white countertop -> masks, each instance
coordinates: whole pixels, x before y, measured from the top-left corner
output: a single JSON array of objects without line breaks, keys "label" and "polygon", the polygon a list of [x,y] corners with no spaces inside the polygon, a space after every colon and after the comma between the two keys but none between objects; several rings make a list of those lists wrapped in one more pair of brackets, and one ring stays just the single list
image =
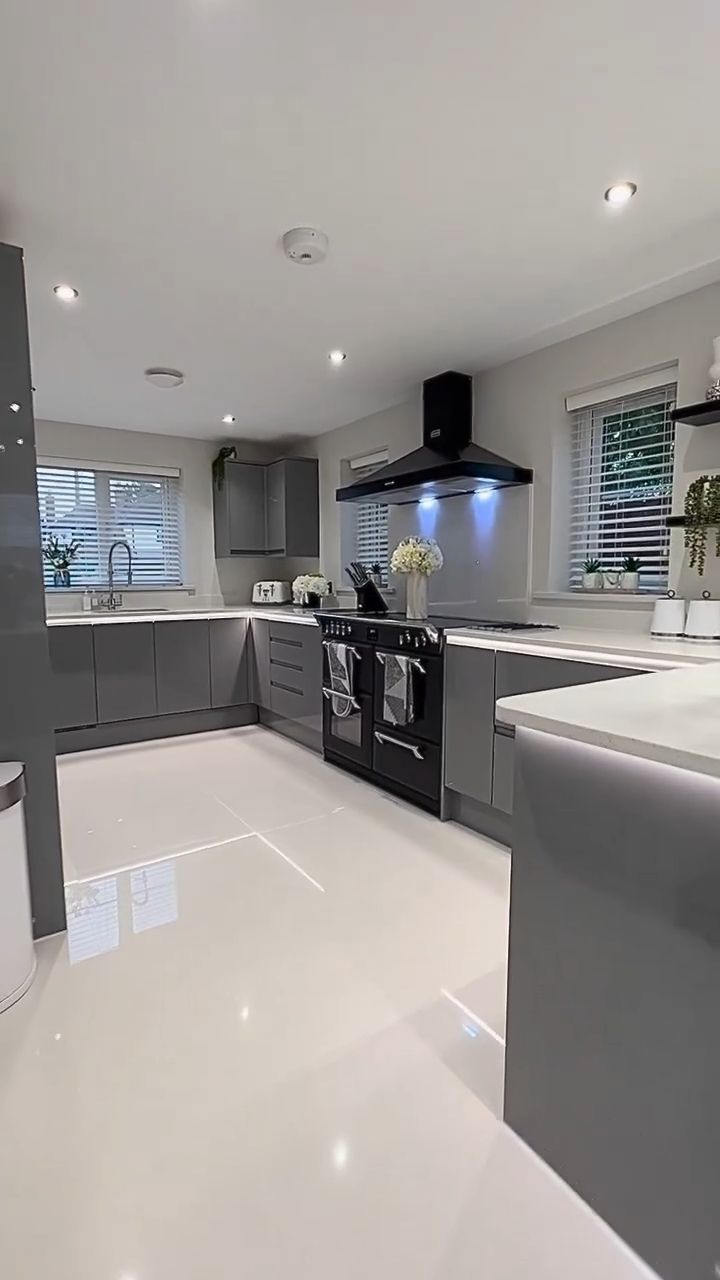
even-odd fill
[{"label": "white countertop", "polygon": [[504,723],[531,729],[711,776],[720,778],[720,663],[716,663],[500,699],[497,704],[497,719]]},{"label": "white countertop", "polygon": [[497,633],[459,629],[447,632],[447,644],[512,651],[601,664],[627,666],[637,665],[650,670],[663,670],[685,666],[705,665],[710,662],[720,662],[720,642],[699,642],[680,639],[656,639],[647,634],[626,633],[566,627],[553,630],[541,630],[516,633]]},{"label": "white countertop", "polygon": [[113,612],[81,612],[65,615],[48,615],[47,622],[48,627],[79,625],[104,625],[121,623],[224,619],[245,617],[317,626],[317,622],[311,611],[292,607],[248,605],[244,606],[210,609],[204,608],[193,608],[174,611],[155,611],[135,612],[120,610]]}]

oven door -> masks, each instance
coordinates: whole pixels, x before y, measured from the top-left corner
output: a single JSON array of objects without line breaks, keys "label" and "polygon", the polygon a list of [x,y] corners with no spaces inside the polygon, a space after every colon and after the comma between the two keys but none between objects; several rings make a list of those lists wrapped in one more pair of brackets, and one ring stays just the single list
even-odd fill
[{"label": "oven door", "polygon": [[[405,733],[439,745],[442,740],[443,718],[443,659],[441,655],[402,655],[379,649],[375,653],[376,666],[374,704],[375,726],[396,735]],[[392,656],[405,656],[410,664],[410,676],[412,680],[414,713],[412,722],[406,725],[396,725],[386,717],[385,696],[385,679],[386,659]]]},{"label": "oven door", "polygon": [[331,642],[323,641],[323,751],[370,770],[372,763],[372,717],[373,713],[372,684],[372,650],[362,645],[354,646],[352,693],[352,699],[332,692],[327,650]]}]

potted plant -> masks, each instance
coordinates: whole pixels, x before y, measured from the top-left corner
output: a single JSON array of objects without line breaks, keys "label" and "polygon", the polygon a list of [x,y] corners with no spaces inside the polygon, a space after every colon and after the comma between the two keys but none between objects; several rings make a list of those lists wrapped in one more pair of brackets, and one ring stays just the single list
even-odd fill
[{"label": "potted plant", "polygon": [[702,576],[705,568],[707,536],[708,528],[715,527],[715,554],[720,556],[720,475],[712,475],[704,474],[690,484],[686,493],[684,507],[685,523],[684,544],[689,553],[689,566],[697,569],[698,574]]},{"label": "potted plant", "polygon": [[52,565],[54,573],[54,586],[70,588],[71,583],[70,567],[82,544],[79,540],[72,538],[68,541],[62,541],[54,534],[49,536],[42,549],[43,558]]},{"label": "potted plant", "polygon": [[622,565],[623,572],[622,583],[622,589],[629,591],[637,591],[639,587],[639,574],[641,567],[641,562],[638,557],[631,555],[627,555],[623,558]]},{"label": "potted plant", "polygon": [[326,577],[322,574],[304,574],[296,577],[292,584],[292,590],[294,603],[311,608],[318,608],[323,597],[328,596],[330,589],[330,585]]},{"label": "potted plant", "polygon": [[583,589],[590,591],[602,590],[604,583],[600,560],[596,557],[587,557],[583,563]]},{"label": "potted plant", "polygon": [[441,549],[434,539],[419,537],[414,535],[402,540],[394,550],[390,565],[392,572],[407,575],[406,614],[409,619],[423,619],[427,617],[428,609],[428,577],[441,569],[444,561]]}]

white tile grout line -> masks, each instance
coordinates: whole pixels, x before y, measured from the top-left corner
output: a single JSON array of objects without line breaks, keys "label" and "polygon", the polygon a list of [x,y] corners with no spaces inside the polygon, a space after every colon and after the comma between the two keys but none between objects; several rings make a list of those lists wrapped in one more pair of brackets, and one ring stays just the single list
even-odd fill
[{"label": "white tile grout line", "polygon": [[256,835],[252,830],[248,832],[221,840],[173,852],[167,853],[156,858],[147,859],[111,868],[106,871],[98,872],[92,875],[65,881],[65,889],[76,886],[111,877],[115,875],[137,870],[160,863],[173,860],[177,860],[186,856],[218,848],[244,840]]},{"label": "white tile grout line", "polygon": [[259,839],[284,860],[290,866],[322,893],[326,892],[325,888],[308,873],[262,834],[260,833],[255,833]]},{"label": "white tile grout line", "polygon": [[444,988],[440,990],[443,997],[444,997],[461,1011],[500,1045],[505,1048],[505,1039],[467,1006]]}]

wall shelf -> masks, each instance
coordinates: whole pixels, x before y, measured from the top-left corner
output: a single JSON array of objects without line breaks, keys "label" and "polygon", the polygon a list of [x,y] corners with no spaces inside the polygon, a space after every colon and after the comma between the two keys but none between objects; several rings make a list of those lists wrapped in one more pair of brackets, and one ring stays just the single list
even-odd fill
[{"label": "wall shelf", "polygon": [[720,423],[720,400],[705,400],[695,404],[677,407],[671,411],[670,417],[673,422],[678,422],[696,426],[716,424]]}]

